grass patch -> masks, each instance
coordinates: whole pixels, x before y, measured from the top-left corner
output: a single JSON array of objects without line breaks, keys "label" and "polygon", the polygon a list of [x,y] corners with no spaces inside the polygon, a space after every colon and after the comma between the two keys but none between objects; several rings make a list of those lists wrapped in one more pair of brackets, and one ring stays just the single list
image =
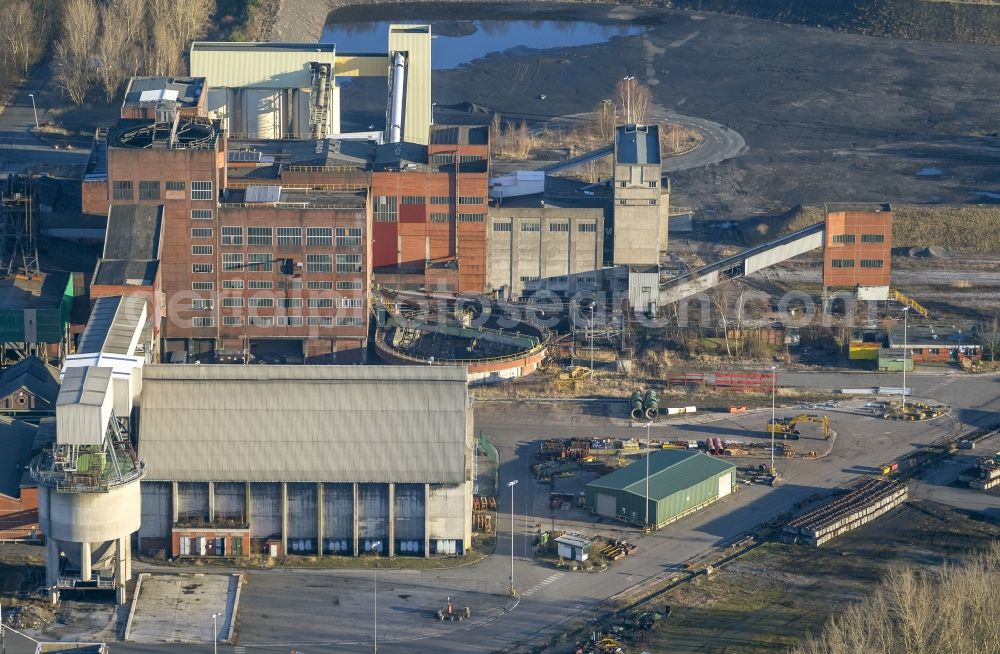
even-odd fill
[{"label": "grass patch", "polygon": [[[1000,205],[967,206],[963,205],[944,205],[934,206],[893,204],[893,248],[913,248],[940,247],[955,253],[1000,253]],[[783,234],[799,230],[824,220],[824,209],[817,206],[797,206],[783,214],[752,221],[742,231],[749,242],[758,243],[773,239]]]}]

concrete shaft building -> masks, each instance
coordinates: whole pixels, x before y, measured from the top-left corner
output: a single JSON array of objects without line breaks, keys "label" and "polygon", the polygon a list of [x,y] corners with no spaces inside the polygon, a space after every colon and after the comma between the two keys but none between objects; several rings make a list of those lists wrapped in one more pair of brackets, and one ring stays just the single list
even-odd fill
[{"label": "concrete shaft building", "polygon": [[614,149],[613,176],[613,200],[614,234],[613,263],[617,266],[658,266],[660,252],[666,251],[669,195],[663,195],[659,129],[656,125],[625,125],[616,127]]},{"label": "concrete shaft building", "polygon": [[149,462],[149,473],[143,484],[140,547],[147,551],[196,556],[327,554],[352,555],[372,551],[375,542],[383,556],[466,553],[471,541],[471,409],[467,399],[467,373],[463,367],[351,366],[146,366],[141,403],[140,455]]},{"label": "concrete shaft building", "polygon": [[120,306],[121,298],[103,298],[85,334],[77,359],[67,362],[56,406],[56,442],[33,462],[31,472],[38,486],[39,524],[47,539],[46,585],[54,602],[62,590],[79,589],[115,590],[117,601],[124,604],[126,583],[131,577],[130,553],[131,535],[139,529],[141,515],[140,482],[146,469],[132,448],[130,430],[133,424],[131,406],[141,380],[142,359],[133,355],[146,318],[144,301],[132,301],[124,311],[107,311],[104,303]]},{"label": "concrete shaft building", "polygon": [[499,291],[502,297],[517,297],[543,288],[554,291],[573,292],[594,289],[601,287],[604,250],[604,207],[560,206],[551,202],[542,204],[535,201],[532,206],[499,206],[490,209],[488,273],[486,290]]}]

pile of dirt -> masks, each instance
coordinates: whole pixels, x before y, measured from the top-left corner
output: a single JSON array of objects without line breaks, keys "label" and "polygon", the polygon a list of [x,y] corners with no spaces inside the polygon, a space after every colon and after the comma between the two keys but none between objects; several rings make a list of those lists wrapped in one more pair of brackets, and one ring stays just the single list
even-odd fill
[{"label": "pile of dirt", "polygon": [[51,607],[40,604],[31,603],[7,608],[4,612],[4,623],[8,626],[20,630],[31,629],[35,630],[43,628],[54,620],[55,614]]}]

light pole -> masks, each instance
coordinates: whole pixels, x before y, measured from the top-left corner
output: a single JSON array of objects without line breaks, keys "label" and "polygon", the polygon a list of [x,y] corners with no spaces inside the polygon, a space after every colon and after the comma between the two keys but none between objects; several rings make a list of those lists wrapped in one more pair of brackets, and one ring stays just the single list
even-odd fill
[{"label": "light pole", "polygon": [[213,650],[215,654],[218,654],[218,635],[217,618],[222,614],[218,613],[212,613],[213,625]]},{"label": "light pole", "polygon": [[28,95],[31,99],[33,110],[35,125],[36,130],[39,129],[39,124],[38,120],[37,111],[34,94],[30,93]]},{"label": "light pole", "polygon": [[[373,652],[377,653],[377,564],[373,564],[373,613],[374,617],[373,626]],[[370,544],[369,549],[370,552],[377,552],[381,550],[381,541],[376,541]]]},{"label": "light pole", "polygon": [[649,482],[650,476],[649,461],[651,453],[650,438],[650,428],[652,424],[652,421],[647,421],[645,425],[646,429],[646,445],[647,451],[645,459],[646,459],[645,482],[645,527],[648,531],[650,528],[649,517]]},{"label": "light pole", "polygon": [[775,433],[776,429],[775,406],[776,384],[776,366],[771,366],[770,369],[772,377],[772,384],[771,421],[770,425],[771,439],[771,462],[770,471],[772,476],[774,476],[776,472],[775,463]]},{"label": "light pole", "polygon": [[631,92],[632,88],[631,81],[636,78],[633,76],[627,76],[622,79],[626,82],[625,86],[626,94],[626,110],[625,123],[628,124],[634,122],[631,112]]},{"label": "light pole", "polygon": [[594,336],[593,329],[594,331],[595,308],[596,302],[592,298],[590,305],[591,316],[589,326],[588,324],[590,335],[590,368],[591,372],[590,374],[592,380],[594,376]]},{"label": "light pole", "polygon": [[904,322],[903,356],[902,369],[902,378],[901,401],[901,412],[905,413],[906,385],[907,348],[907,322],[909,306],[903,306]]},{"label": "light pole", "polygon": [[515,598],[516,594],[514,580],[514,487],[519,481],[515,479],[508,482],[507,485],[511,491],[511,504],[510,508],[511,524],[511,535],[510,558],[511,567],[510,574],[510,596]]}]

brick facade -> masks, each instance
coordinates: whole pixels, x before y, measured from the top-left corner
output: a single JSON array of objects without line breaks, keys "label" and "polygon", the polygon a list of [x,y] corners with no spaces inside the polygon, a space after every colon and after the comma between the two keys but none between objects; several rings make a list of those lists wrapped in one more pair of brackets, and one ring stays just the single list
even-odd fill
[{"label": "brick facade", "polygon": [[886,287],[890,285],[892,236],[892,213],[887,204],[878,209],[864,210],[832,210],[827,212],[824,250],[823,285],[825,289],[846,288],[855,288],[859,286]]}]

